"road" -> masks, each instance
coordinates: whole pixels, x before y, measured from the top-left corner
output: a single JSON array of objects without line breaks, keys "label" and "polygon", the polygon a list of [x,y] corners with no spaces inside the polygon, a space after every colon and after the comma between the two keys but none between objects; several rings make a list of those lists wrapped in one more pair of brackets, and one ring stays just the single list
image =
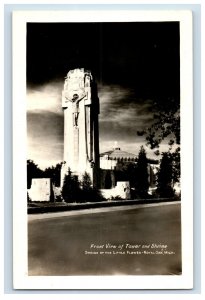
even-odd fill
[{"label": "road", "polygon": [[180,203],[172,203],[127,207],[100,209],[85,211],[56,214],[29,216],[28,229],[28,267],[29,275],[59,275],[63,276],[70,275],[160,275],[181,274],[181,225],[180,218],[181,212]]}]

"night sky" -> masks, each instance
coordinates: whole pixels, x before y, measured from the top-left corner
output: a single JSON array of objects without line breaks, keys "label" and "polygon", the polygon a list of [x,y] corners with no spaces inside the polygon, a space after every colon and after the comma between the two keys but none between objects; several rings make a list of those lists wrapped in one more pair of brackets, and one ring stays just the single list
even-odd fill
[{"label": "night sky", "polygon": [[[111,150],[116,140],[121,149],[133,153],[138,154],[140,146],[145,144],[145,138],[137,136],[137,132],[144,129],[153,123],[154,103],[161,102],[168,104],[172,101],[177,104],[179,103],[180,85],[179,46],[179,22],[121,23],[27,23],[27,97],[28,158],[34,160],[42,169],[63,160],[63,114],[61,106],[61,95],[65,77],[69,70],[80,67],[91,70],[96,79],[98,86],[98,93],[100,100],[100,113],[99,117],[100,135],[100,152]],[[147,154],[153,157],[152,152],[146,147]],[[165,150],[165,143],[160,147]]]}]

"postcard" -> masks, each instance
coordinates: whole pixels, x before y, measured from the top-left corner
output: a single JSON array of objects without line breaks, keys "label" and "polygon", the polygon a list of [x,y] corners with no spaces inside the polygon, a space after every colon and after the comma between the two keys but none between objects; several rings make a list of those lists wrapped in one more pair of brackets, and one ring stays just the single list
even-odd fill
[{"label": "postcard", "polygon": [[13,283],[15,289],[184,289],[193,288],[193,171],[192,167],[193,121],[192,11],[102,11],[65,11],[13,11],[13,160]]}]

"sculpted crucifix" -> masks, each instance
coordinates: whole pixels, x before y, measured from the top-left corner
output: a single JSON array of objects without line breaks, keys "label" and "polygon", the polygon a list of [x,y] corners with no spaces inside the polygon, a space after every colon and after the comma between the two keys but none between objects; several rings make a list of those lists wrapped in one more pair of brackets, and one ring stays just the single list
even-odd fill
[{"label": "sculpted crucifix", "polygon": [[85,96],[86,95],[81,95],[81,96],[80,98],[78,94],[74,94],[72,99],[73,113],[73,124],[76,128],[78,126],[78,122],[79,110],[79,103]]},{"label": "sculpted crucifix", "polygon": [[68,101],[72,102],[72,106],[73,120],[73,126],[76,127],[78,126],[78,122],[79,110],[79,103],[86,95],[85,93],[81,93],[80,95],[76,93],[75,92],[72,96],[72,98],[67,96],[68,97],[66,97]]}]

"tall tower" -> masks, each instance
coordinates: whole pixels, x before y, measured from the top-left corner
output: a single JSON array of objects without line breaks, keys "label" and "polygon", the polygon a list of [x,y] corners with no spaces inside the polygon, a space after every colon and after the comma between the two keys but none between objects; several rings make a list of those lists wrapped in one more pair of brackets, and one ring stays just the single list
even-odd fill
[{"label": "tall tower", "polygon": [[64,88],[62,92],[62,105],[64,112],[64,165],[62,166],[61,177],[61,185],[62,187],[64,178],[70,168],[71,172],[81,178],[86,171],[90,176],[94,187],[98,187],[99,159],[99,132],[98,125],[99,103],[99,99],[97,93],[97,86],[90,71],[83,69],[75,69],[69,71],[65,79]]}]

